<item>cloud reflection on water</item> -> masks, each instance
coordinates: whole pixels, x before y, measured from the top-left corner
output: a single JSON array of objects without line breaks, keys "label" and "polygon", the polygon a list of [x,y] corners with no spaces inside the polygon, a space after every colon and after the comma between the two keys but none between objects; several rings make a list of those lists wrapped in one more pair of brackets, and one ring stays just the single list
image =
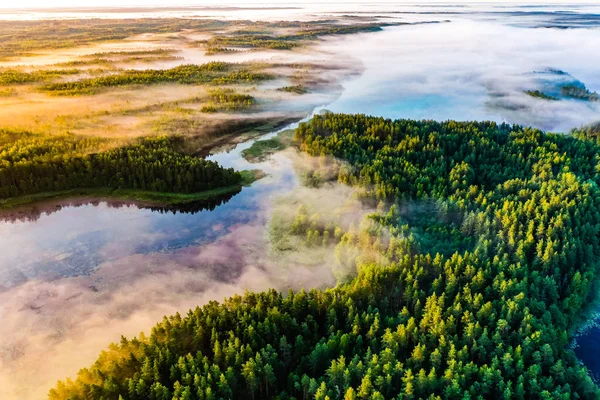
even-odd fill
[{"label": "cloud reflection on water", "polygon": [[[240,224],[229,228],[221,238],[204,246],[191,246],[169,253],[134,254],[100,265],[91,275],[48,281],[33,280],[4,292],[0,292],[0,337],[6,338],[0,346],[0,367],[4,372],[0,376],[0,398],[41,398],[58,379],[75,375],[79,368],[92,362],[109,341],[117,341],[121,335],[132,336],[151,327],[165,315],[182,312],[211,300],[220,300],[235,293],[242,293],[246,290],[260,290],[331,286],[335,281],[330,269],[324,266],[275,265],[264,260],[263,224],[251,225]],[[223,226],[215,226],[215,230],[223,230]]]}]

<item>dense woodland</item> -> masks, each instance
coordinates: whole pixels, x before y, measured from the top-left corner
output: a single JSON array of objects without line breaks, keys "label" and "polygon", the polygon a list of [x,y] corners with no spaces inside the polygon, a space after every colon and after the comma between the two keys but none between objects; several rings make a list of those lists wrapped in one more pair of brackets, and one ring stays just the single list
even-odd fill
[{"label": "dense woodland", "polygon": [[[333,289],[282,294],[274,291],[238,295],[220,304],[214,301],[183,316],[166,317],[145,336],[111,345],[90,368],[81,370],[76,381],[60,382],[49,394],[54,399],[377,399],[596,399],[600,393],[568,347],[570,335],[592,293],[600,250],[600,148],[586,131],[569,136],[546,134],[534,129],[496,123],[413,121],[327,113],[299,126],[295,134],[303,150],[314,156],[334,156],[348,163],[338,171],[338,181],[352,185],[388,205],[369,217],[373,223],[367,232],[336,232],[330,237],[350,249],[380,253],[381,259],[358,264],[357,276]],[[448,221],[414,217],[411,208],[426,207],[447,208]],[[309,223],[294,225],[297,234],[313,229],[312,237],[327,235]],[[417,238],[415,232],[431,232]]]},{"label": "dense woodland", "polygon": [[0,130],[0,198],[8,198],[45,192],[52,192],[77,188],[93,188],[138,189],[161,192],[192,193],[239,184],[242,179],[241,175],[232,169],[224,169],[216,163],[196,157],[186,155],[176,150],[178,139],[162,137],[145,138],[135,143],[123,146],[119,146],[105,139],[65,135],[48,136],[29,133]]}]

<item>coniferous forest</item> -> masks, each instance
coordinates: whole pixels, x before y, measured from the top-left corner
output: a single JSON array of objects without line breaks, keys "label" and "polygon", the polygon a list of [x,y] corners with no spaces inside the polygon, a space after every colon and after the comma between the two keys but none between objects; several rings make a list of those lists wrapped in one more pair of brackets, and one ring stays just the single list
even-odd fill
[{"label": "coniferous forest", "polygon": [[[358,188],[367,196],[388,206],[370,217],[374,223],[368,236],[347,232],[334,239],[358,249],[379,252],[386,261],[360,264],[355,277],[333,289],[280,293],[248,293],[167,318],[153,328],[151,334],[111,345],[91,367],[81,370],[76,380],[61,382],[49,393],[51,399],[401,399],[594,399],[600,396],[597,388],[569,348],[570,337],[592,295],[600,252],[600,147],[590,132],[574,132],[570,135],[547,134],[531,128],[488,122],[446,122],[399,120],[328,113],[301,124],[294,134],[302,150],[313,156],[332,156],[346,163],[338,172],[338,181]],[[418,239],[406,234],[406,219],[399,210],[403,204],[428,204],[434,202],[452,211],[452,223],[435,229],[445,250],[458,240],[453,252],[418,245]],[[105,167],[114,158],[108,157],[97,163]],[[135,176],[152,176],[142,169]],[[70,163],[58,163],[65,172]],[[142,165],[131,162],[127,169]],[[180,176],[173,166],[171,174]]]},{"label": "coniferous forest", "polygon": [[239,184],[243,177],[232,169],[224,169],[216,163],[182,153],[176,150],[177,145],[181,138],[149,137],[124,146],[118,146],[107,139],[69,135],[59,135],[53,136],[0,130],[0,199],[3,199],[46,192],[54,192],[77,188],[93,188],[138,189],[158,192],[193,193]]}]

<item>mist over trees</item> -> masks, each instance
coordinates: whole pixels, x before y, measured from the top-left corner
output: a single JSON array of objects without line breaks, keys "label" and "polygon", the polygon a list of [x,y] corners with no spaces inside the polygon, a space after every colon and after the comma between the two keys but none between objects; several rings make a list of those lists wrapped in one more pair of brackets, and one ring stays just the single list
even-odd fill
[{"label": "mist over trees", "polygon": [[[600,146],[583,131],[571,136],[546,134],[538,130],[493,122],[413,121],[327,113],[299,126],[295,133],[303,151],[315,156],[330,155],[348,161],[348,167],[339,169],[338,181],[354,186],[391,206],[371,216],[378,226],[367,234],[348,232],[334,236],[350,246],[381,253],[387,262],[360,264],[357,277],[332,289],[282,294],[274,291],[237,295],[221,304],[213,302],[182,315],[166,317],[146,336],[114,343],[90,368],[81,370],[76,381],[60,382],[50,393],[50,399],[269,399],[549,399],[598,398],[600,392],[568,348],[569,336],[590,297],[599,254],[600,212],[599,170]],[[448,241],[459,240],[453,253],[422,251],[406,233],[405,226],[413,223],[399,209],[403,203],[433,202],[446,205],[458,218],[441,237]],[[460,243],[460,236],[474,238]]]}]

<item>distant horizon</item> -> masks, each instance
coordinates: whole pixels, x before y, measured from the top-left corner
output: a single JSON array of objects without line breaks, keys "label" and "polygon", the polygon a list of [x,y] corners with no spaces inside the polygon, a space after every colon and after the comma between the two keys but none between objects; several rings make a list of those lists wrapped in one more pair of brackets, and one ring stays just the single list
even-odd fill
[{"label": "distant horizon", "polygon": [[580,4],[585,5],[594,5],[598,4],[597,0],[579,0],[573,3],[563,0],[531,0],[527,1],[517,0],[507,0],[503,1],[491,0],[465,0],[457,2],[446,0],[426,0],[418,2],[414,0],[392,0],[364,1],[356,0],[319,2],[312,0],[288,2],[284,4],[275,0],[240,1],[230,0],[219,1],[189,0],[180,0],[175,4],[165,4],[163,0],[129,0],[125,3],[115,0],[104,1],[100,0],[94,0],[82,6],[80,0],[55,0],[50,6],[46,0],[21,0],[19,6],[10,3],[0,4],[0,10],[12,10],[89,9],[144,7],[159,7],[167,9],[181,7],[275,7],[283,9],[306,5],[325,4],[366,4],[413,5],[445,5],[486,5],[491,4],[530,5],[534,6],[545,5],[558,5],[571,6]]}]

